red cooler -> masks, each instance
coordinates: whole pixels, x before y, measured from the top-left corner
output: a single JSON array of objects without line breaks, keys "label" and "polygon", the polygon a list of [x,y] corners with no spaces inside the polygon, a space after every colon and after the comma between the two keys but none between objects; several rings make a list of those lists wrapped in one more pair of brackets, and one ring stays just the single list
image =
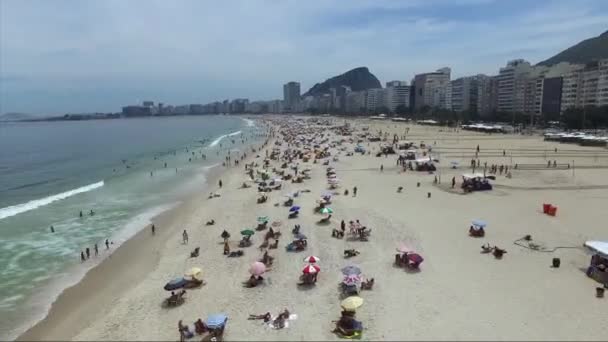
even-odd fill
[{"label": "red cooler", "polygon": [[551,207],[551,204],[543,204],[543,213],[548,214]]}]

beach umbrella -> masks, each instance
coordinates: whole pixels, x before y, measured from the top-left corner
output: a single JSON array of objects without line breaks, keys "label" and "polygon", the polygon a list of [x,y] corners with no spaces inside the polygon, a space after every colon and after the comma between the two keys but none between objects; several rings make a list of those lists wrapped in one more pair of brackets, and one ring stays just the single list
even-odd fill
[{"label": "beach umbrella", "polygon": [[310,263],[316,263],[320,261],[320,258],[319,258],[315,256],[309,256],[305,258],[304,257],[304,261]]},{"label": "beach umbrella", "polygon": [[294,235],[294,238],[297,240],[307,240],[307,238],[304,234],[300,233],[298,233]]},{"label": "beach umbrella", "polygon": [[404,244],[401,244],[397,247],[397,251],[401,253],[410,253],[414,251],[413,249]]},{"label": "beach umbrella", "polygon": [[361,276],[356,274],[351,274],[353,275],[349,275],[345,276],[342,282],[346,285],[348,286],[351,285],[356,285],[360,283],[362,279],[361,280]]},{"label": "beach umbrella", "polygon": [[341,269],[341,271],[345,276],[352,275],[359,275],[362,273],[359,267],[354,265],[350,265]]},{"label": "beach umbrella", "polygon": [[326,204],[329,202],[323,198],[321,198],[316,201],[316,202],[320,204]]},{"label": "beach umbrella", "polygon": [[271,225],[274,227],[278,227],[282,225],[282,222],[280,221],[273,221]]},{"label": "beach umbrella", "polygon": [[292,206],[289,211],[292,212],[296,212],[300,210],[300,206]]},{"label": "beach umbrella", "polygon": [[476,219],[472,221],[472,223],[473,225],[481,228],[485,228],[487,224],[485,221],[477,219]]},{"label": "beach umbrella", "polygon": [[198,267],[192,267],[192,268],[188,270],[185,274],[185,277],[189,277],[194,278],[199,280],[202,279],[202,269]]},{"label": "beach umbrella", "polygon": [[363,302],[363,298],[356,296],[351,296],[344,299],[341,303],[341,307],[346,311],[354,311],[358,308],[362,306]]},{"label": "beach umbrella", "polygon": [[186,285],[187,281],[187,280],[182,277],[178,277],[180,278],[176,278],[168,282],[164,287],[165,290],[170,291],[171,291],[182,288]]},{"label": "beach umbrella", "polygon": [[421,263],[424,261],[423,257],[416,253],[408,253],[407,256],[408,260],[414,263],[420,264]]},{"label": "beach umbrella", "polygon": [[269,217],[267,216],[260,216],[257,218],[257,222],[261,223],[265,223],[269,221]]},{"label": "beach umbrella", "polygon": [[247,236],[251,236],[255,234],[255,231],[254,231],[250,229],[245,229],[245,230],[240,231],[241,235]]},{"label": "beach umbrella", "polygon": [[315,274],[319,272],[320,272],[320,267],[316,265],[311,264],[306,266],[305,267],[302,271],[303,274]]},{"label": "beach umbrella", "polygon": [[257,261],[253,263],[252,263],[249,270],[249,273],[255,276],[259,276],[263,274],[266,270],[266,265],[261,262]]},{"label": "beach umbrella", "polygon": [[227,315],[223,314],[213,314],[208,316],[206,322],[205,322],[208,328],[213,329],[217,329],[223,327],[226,322],[228,318]]},{"label": "beach umbrella", "polygon": [[320,212],[323,214],[331,214],[333,213],[333,209],[332,209],[328,207],[324,207],[326,208],[322,208]]}]

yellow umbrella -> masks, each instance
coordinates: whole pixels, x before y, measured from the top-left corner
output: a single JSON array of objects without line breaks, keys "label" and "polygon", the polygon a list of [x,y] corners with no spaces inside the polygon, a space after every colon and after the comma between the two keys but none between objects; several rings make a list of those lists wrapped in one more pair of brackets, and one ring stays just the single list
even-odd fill
[{"label": "yellow umbrella", "polygon": [[341,302],[341,306],[344,310],[349,311],[354,311],[358,308],[363,304],[363,300],[361,297],[355,296],[350,296],[345,299]]},{"label": "yellow umbrella", "polygon": [[185,273],[185,276],[195,278],[200,280],[202,277],[202,269],[198,267],[193,267]]}]

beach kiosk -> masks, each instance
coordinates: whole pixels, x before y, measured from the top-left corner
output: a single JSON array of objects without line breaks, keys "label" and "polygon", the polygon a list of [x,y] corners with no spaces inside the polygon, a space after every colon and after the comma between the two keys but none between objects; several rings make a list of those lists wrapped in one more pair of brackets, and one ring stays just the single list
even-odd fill
[{"label": "beach kiosk", "polygon": [[481,173],[474,173],[470,174],[462,174],[463,181],[461,187],[465,192],[492,190],[492,186],[487,178]]},{"label": "beach kiosk", "polygon": [[583,245],[595,253],[591,258],[589,268],[588,266],[586,274],[590,277],[599,282],[605,285],[608,285],[608,241],[588,241]]}]

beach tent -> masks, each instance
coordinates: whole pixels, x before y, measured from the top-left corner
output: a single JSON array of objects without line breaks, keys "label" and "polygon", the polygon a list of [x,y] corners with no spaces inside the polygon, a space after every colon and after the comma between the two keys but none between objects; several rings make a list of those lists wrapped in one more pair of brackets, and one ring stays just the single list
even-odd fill
[{"label": "beach tent", "polygon": [[605,256],[606,257],[608,257],[608,241],[589,241],[585,242],[584,246],[592,250]]}]

